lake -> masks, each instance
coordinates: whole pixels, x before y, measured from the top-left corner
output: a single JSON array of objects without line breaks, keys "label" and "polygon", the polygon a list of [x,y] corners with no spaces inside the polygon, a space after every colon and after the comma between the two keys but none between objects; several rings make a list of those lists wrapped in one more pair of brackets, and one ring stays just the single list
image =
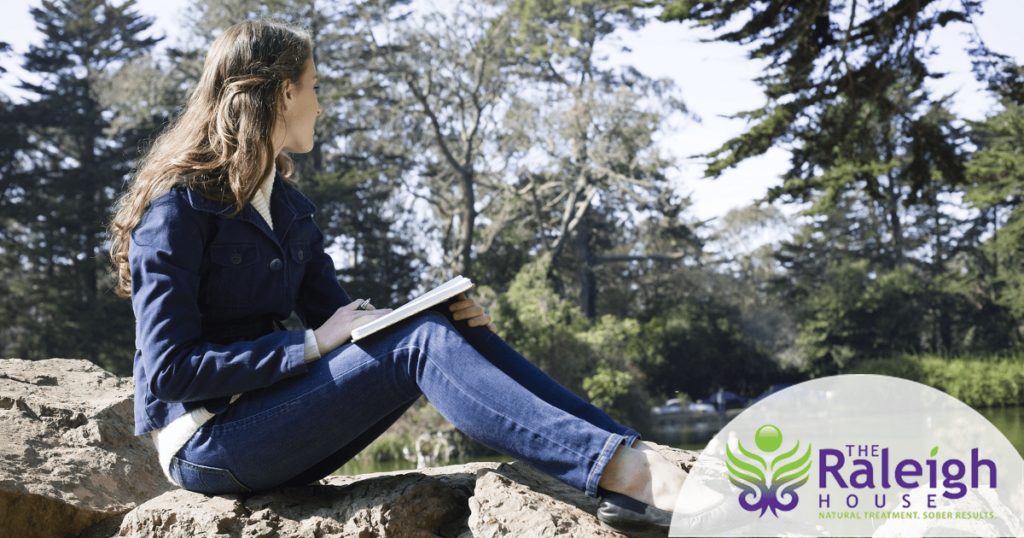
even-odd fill
[{"label": "lake", "polygon": [[1024,455],[1024,408],[1018,407],[979,409],[977,411],[988,420],[1007,437],[1010,442],[1023,457]]},{"label": "lake", "polygon": [[[1024,456],[1024,408],[1018,407],[979,409],[978,412],[988,420],[1007,437],[1011,444]],[[362,462],[357,458],[347,463],[333,474],[340,475],[355,475],[378,472],[384,472],[415,469],[415,463],[407,461],[381,462]],[[680,435],[681,443],[672,443],[677,448],[700,451],[716,432],[703,429],[696,431],[688,431],[684,428]],[[496,457],[464,460],[452,460],[449,464],[454,465],[482,461],[512,461],[510,457],[500,456]]]},{"label": "lake", "polygon": [[[1024,457],[1024,407],[1005,407],[1002,408],[977,409],[978,413],[991,422],[999,431],[1003,433],[1020,454]],[[703,446],[717,433],[699,429],[681,428],[678,434],[681,443],[672,443],[675,447],[691,450],[702,450]]]}]

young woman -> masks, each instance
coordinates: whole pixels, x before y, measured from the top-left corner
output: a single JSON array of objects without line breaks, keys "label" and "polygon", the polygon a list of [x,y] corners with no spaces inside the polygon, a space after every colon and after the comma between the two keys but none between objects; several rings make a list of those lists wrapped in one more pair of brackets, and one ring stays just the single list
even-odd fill
[{"label": "young woman", "polygon": [[[339,284],[331,258],[324,251],[324,237],[312,220],[314,208],[289,179],[294,165],[285,152],[305,153],[313,147],[314,122],[320,113],[310,37],[301,30],[271,21],[247,21],[223,31],[208,53],[200,81],[179,118],[159,138],[140,167],[111,224],[113,258],[119,274],[119,294],[131,296],[137,323],[134,367],[136,434],[153,436],[167,478],[187,489],[208,494],[241,493],[312,482],[330,474],[374,440],[423,394],[458,428],[484,443],[603,500],[598,514],[606,525],[623,530],[666,529],[685,473],[638,440],[638,434],[563,388],[500,340],[482,307],[464,296],[353,345],[350,331],[391,310],[360,309]],[[287,331],[280,323],[294,311],[307,331]]]}]

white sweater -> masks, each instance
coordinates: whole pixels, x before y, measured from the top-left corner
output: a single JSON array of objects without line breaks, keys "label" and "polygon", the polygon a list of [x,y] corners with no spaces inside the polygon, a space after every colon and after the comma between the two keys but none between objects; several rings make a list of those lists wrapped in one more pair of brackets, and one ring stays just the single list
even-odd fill
[{"label": "white sweater", "polygon": [[[216,415],[201,407],[189,412],[176,419],[166,426],[151,432],[151,436],[156,446],[158,452],[160,467],[171,482],[177,484],[172,477],[170,471],[170,464],[171,460],[197,431],[204,424]],[[276,164],[264,180],[263,185],[255,194],[251,202],[254,207],[273,230],[273,223],[269,207],[276,170]],[[314,333],[312,329],[308,329],[305,333],[304,358],[307,363],[320,358],[319,352]],[[232,396],[230,402],[234,403],[242,394]]]}]

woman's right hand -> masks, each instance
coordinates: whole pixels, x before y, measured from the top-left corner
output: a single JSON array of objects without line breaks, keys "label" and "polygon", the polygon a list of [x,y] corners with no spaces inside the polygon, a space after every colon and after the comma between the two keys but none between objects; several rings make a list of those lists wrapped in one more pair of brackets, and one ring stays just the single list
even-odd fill
[{"label": "woman's right hand", "polygon": [[319,352],[322,357],[339,347],[350,339],[353,330],[391,312],[392,309],[356,310],[363,301],[360,299],[338,309],[322,326],[314,331]]}]

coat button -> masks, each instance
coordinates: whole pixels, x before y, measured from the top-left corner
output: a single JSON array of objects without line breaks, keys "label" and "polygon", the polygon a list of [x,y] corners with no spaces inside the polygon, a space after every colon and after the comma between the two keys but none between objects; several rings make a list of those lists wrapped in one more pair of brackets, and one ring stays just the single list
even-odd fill
[{"label": "coat button", "polygon": [[270,270],[275,272],[280,270],[283,266],[283,262],[279,259],[275,258],[270,262],[269,267]]},{"label": "coat button", "polygon": [[230,259],[231,263],[235,265],[239,265],[242,261],[242,257],[237,251],[232,254]]},{"label": "coat button", "polygon": [[301,261],[304,259],[304,252],[301,250],[299,250],[298,253],[298,260]]}]

